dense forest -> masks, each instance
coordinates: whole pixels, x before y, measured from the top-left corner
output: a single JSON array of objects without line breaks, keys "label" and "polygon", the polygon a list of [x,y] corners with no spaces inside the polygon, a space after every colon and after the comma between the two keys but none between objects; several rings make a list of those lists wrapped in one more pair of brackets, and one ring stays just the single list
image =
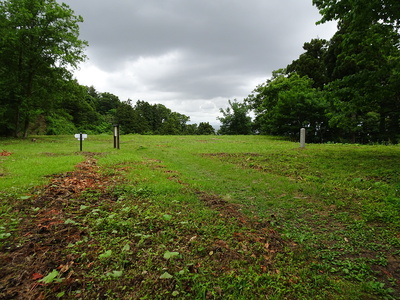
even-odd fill
[{"label": "dense forest", "polygon": [[[318,142],[398,143],[400,136],[400,2],[396,0],[312,0],[322,15],[320,23],[335,20],[338,25],[336,34],[328,41],[316,38],[304,44],[304,53],[285,67],[275,71],[265,83],[258,85],[250,95],[241,102],[229,100],[229,108],[220,110],[222,116],[217,118],[221,123],[220,134],[272,134],[297,139],[301,127],[307,128],[307,141]],[[160,104],[152,104],[139,100],[135,104],[132,100],[122,101],[113,94],[96,91],[94,87],[82,86],[72,78],[72,71],[87,57],[83,54],[88,42],[79,39],[79,23],[84,20],[78,16],[65,4],[59,4],[54,0],[7,0],[0,3],[0,136],[26,136],[30,134],[68,134],[82,131],[93,134],[111,132],[112,124],[119,123],[123,133],[154,134],[215,134],[214,128],[208,123],[189,124],[189,117],[171,110]],[[255,115],[254,121],[249,116],[250,111]]]}]

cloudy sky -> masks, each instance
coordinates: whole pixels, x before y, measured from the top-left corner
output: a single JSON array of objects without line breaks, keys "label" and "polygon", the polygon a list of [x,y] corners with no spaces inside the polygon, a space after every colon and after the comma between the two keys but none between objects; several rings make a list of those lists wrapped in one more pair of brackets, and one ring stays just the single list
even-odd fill
[{"label": "cloudy sky", "polygon": [[109,92],[118,96],[122,101],[130,99],[134,102],[141,99],[150,103],[161,103],[172,110],[189,116],[194,123],[207,122],[218,124],[217,117],[221,116],[219,109],[228,107],[228,99],[241,101],[259,84],[264,83],[274,70],[284,67],[303,53],[302,45],[316,37],[329,39],[335,31],[335,24],[315,25],[320,17],[318,10],[312,6],[312,0],[112,0],[58,0],[67,4],[86,21],[80,26],[81,38],[90,42],[86,52],[89,59],[74,73],[80,84],[93,86],[100,92]]}]

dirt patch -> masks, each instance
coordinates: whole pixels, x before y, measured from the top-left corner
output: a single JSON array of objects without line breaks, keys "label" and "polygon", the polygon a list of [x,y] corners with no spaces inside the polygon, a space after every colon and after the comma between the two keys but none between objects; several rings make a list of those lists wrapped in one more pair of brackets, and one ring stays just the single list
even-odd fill
[{"label": "dirt patch", "polygon": [[260,222],[257,217],[251,218],[240,212],[240,205],[229,202],[216,195],[211,195],[200,191],[196,193],[199,195],[199,199],[205,203],[206,205],[219,212],[219,217],[226,219],[230,222],[236,222],[241,229],[240,233],[235,233],[234,238],[240,243],[246,242],[251,244],[258,243],[264,244],[264,250],[257,254],[262,255],[267,253],[270,255],[267,260],[270,260],[273,254],[284,250],[284,246],[297,246],[293,243],[289,243],[283,240],[279,234],[274,230],[273,230],[268,222]]},{"label": "dirt patch", "polygon": [[[233,238],[243,250],[248,250],[246,245],[253,245],[256,243],[264,246],[256,253],[252,253],[253,257],[256,256],[259,258],[265,258],[264,263],[270,265],[272,268],[271,261],[276,253],[285,251],[284,248],[287,247],[293,248],[298,246],[294,243],[283,240],[281,236],[273,229],[269,223],[260,221],[257,217],[251,218],[244,214],[240,211],[241,207],[239,204],[231,203],[223,199],[221,196],[208,193],[198,190],[192,191],[197,194],[200,200],[207,206],[218,212],[218,217],[223,219],[227,222],[236,223],[240,231],[234,234]],[[175,181],[191,190],[190,185],[181,180],[179,174],[175,174],[167,178],[170,180]],[[165,173],[172,173],[168,171],[165,171]]]},{"label": "dirt patch", "polygon": [[0,156],[8,156],[12,155],[12,153],[4,150],[1,152],[0,151]]},{"label": "dirt patch", "polygon": [[52,270],[56,270],[66,278],[65,284],[71,283],[70,267],[73,263],[72,257],[66,257],[61,253],[69,243],[74,243],[87,233],[81,231],[67,216],[65,210],[71,200],[87,189],[99,190],[104,193],[109,180],[98,172],[98,167],[92,154],[86,154],[85,161],[77,165],[75,171],[56,176],[51,181],[37,197],[19,205],[19,209],[27,214],[19,229],[18,235],[13,239],[9,239],[0,250],[0,299],[45,299],[41,287],[45,284],[39,281]]}]

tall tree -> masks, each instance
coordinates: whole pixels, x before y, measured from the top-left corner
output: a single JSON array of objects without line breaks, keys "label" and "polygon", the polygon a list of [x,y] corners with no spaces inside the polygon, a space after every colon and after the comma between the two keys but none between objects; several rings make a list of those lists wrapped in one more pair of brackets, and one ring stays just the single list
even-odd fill
[{"label": "tall tree", "polygon": [[330,42],[326,57],[327,72],[331,82],[326,88],[330,95],[331,103],[331,125],[341,129],[343,134],[354,142],[390,141],[397,142],[398,131],[400,130],[400,96],[398,78],[398,71],[400,67],[400,0],[363,0],[358,1],[346,0],[313,0],[314,4],[319,8],[322,15],[322,22],[333,20],[338,21],[338,31]]},{"label": "tall tree", "polygon": [[221,134],[232,135],[245,135],[252,134],[252,122],[251,117],[247,114],[249,114],[249,107],[245,103],[241,103],[234,99],[234,101],[228,100],[229,106],[225,110],[221,108],[220,111],[223,116],[216,118],[221,122],[221,126],[218,132]]},{"label": "tall tree", "polygon": [[53,94],[57,92],[57,86],[61,79],[70,79],[70,70],[77,67],[77,64],[85,59],[84,50],[87,43],[79,39],[79,27],[78,23],[83,21],[82,17],[75,16],[73,11],[65,4],[60,4],[55,0],[6,0],[0,2],[0,66],[0,101],[4,108],[2,118],[7,120],[7,124],[1,124],[7,127],[4,131],[13,131],[14,135],[27,134],[29,124],[34,117],[46,110],[53,98]]},{"label": "tall tree", "polygon": [[307,128],[308,141],[321,142],[326,138],[328,121],[325,116],[325,110],[326,106],[323,92],[313,87],[313,81],[309,78],[305,76],[301,77],[296,73],[287,76],[285,70],[273,71],[273,78],[269,80],[264,84],[257,87],[253,92],[245,101],[254,109],[256,115],[255,126],[261,133],[286,136],[296,140],[299,135],[299,130],[303,127]]},{"label": "tall tree", "polygon": [[307,76],[314,81],[313,86],[322,89],[328,81],[325,60],[327,49],[327,41],[322,39],[312,39],[312,41],[304,43],[303,49],[307,52],[300,55],[298,59],[293,61],[290,65],[287,66],[286,71],[289,73],[295,72],[301,76]]},{"label": "tall tree", "polygon": [[187,116],[176,112],[170,112],[166,118],[163,122],[160,129],[158,131],[159,134],[168,135],[177,135],[184,134],[186,131],[186,123],[191,119]]},{"label": "tall tree", "polygon": [[339,26],[345,23],[352,24],[352,26],[360,28],[364,27],[367,23],[379,23],[392,26],[393,27],[399,29],[400,25],[400,2],[397,0],[360,0],[356,1],[352,0],[313,0],[313,4],[319,9],[322,16],[320,23],[322,23],[333,20],[339,21]]}]

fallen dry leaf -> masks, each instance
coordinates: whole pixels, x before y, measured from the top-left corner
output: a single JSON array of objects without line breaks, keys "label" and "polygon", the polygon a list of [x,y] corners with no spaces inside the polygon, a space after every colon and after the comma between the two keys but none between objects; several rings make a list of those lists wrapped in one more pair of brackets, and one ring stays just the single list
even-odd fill
[{"label": "fallen dry leaf", "polygon": [[35,280],[41,279],[45,276],[39,273],[33,273],[32,275],[32,279]]}]

